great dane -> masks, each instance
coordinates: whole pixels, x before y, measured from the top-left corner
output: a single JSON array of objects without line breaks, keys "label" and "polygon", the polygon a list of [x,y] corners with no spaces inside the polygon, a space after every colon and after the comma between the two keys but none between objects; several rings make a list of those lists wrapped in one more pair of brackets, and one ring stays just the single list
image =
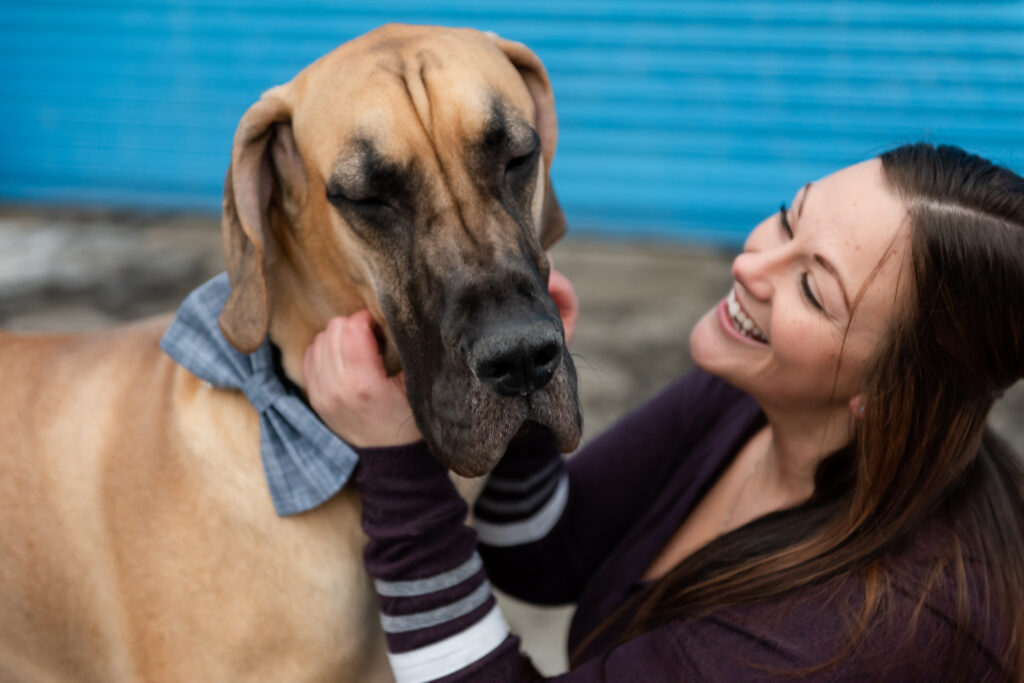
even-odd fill
[{"label": "great dane", "polygon": [[[389,25],[346,43],[301,71],[291,82],[270,89],[246,111],[237,129],[225,189],[222,230],[231,294],[218,320],[224,336],[241,352],[252,352],[267,335],[280,352],[280,367],[301,392],[303,351],[331,317],[369,308],[380,327],[382,349],[389,371],[403,370],[417,423],[435,455],[455,472],[473,477],[488,472],[523,425],[544,425],[564,451],[574,448],[581,434],[575,375],[555,306],[545,291],[550,268],[543,251],[564,233],[565,222],[548,178],[558,134],[549,79],[539,59],[523,45],[472,30]],[[276,516],[260,464],[258,414],[241,393],[210,387],[160,352],[157,344],[170,319],[161,317],[97,334],[0,337],[0,681],[289,681],[373,681],[390,679],[373,591],[361,565],[360,497],[350,485],[317,509],[291,517]]]}]

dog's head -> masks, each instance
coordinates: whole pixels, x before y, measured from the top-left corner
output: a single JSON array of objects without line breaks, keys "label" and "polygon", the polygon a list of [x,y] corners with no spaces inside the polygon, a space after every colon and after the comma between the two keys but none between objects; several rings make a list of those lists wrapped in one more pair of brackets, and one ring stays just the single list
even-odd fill
[{"label": "dog's head", "polygon": [[551,87],[544,66],[526,46],[472,30],[389,25],[346,43],[303,70],[293,81],[267,91],[245,114],[238,126],[225,191],[222,239],[233,291],[219,319],[224,336],[243,353],[253,351],[268,333],[281,350],[286,373],[301,385],[301,353],[330,317],[369,307],[380,327],[385,362],[390,372],[404,370],[408,395],[420,429],[437,458],[458,473],[474,477],[490,470],[523,425],[533,422],[548,428],[563,452],[577,446],[581,428],[574,369],[556,307],[547,293],[548,263],[543,252],[565,233],[565,220],[550,183],[549,172],[558,136]]}]

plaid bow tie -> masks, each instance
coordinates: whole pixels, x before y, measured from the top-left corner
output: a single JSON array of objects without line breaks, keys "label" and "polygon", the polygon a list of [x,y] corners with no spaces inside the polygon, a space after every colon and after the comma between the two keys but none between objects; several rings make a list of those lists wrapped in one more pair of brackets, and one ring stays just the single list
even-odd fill
[{"label": "plaid bow tie", "polygon": [[274,350],[267,339],[253,354],[242,355],[221,335],[217,320],[230,291],[228,276],[222,273],[192,292],[183,303],[161,341],[161,348],[189,372],[217,387],[241,390],[259,414],[261,454],[265,474],[276,511],[281,516],[292,515],[310,510],[327,501],[344,486],[359,460],[353,449],[325,426],[304,400],[289,389],[276,372]]}]

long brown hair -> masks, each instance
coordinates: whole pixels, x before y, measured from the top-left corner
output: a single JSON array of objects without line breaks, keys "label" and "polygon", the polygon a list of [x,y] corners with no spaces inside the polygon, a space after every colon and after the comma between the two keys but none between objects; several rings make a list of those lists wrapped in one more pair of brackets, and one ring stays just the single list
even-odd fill
[{"label": "long brown hair", "polygon": [[[782,595],[853,576],[862,582],[865,599],[860,612],[852,616],[849,643],[827,666],[849,653],[874,619],[882,618],[896,585],[916,599],[915,621],[933,591],[952,592],[959,651],[952,654],[952,665],[966,671],[969,645],[989,623],[998,624],[999,656],[1008,679],[1024,679],[1024,471],[1011,450],[985,430],[985,420],[996,398],[1024,374],[1024,178],[956,147],[917,144],[900,147],[880,156],[886,179],[907,205],[911,247],[911,281],[900,297],[900,312],[877,352],[863,388],[865,414],[856,423],[853,442],[818,465],[813,497],[797,507],[767,515],[704,546],[620,608],[574,652],[574,662],[582,658],[610,624],[636,610],[622,638],[626,640],[671,621],[701,618],[716,609]],[[892,560],[900,543],[935,519],[945,535],[931,573],[922,579]]]}]

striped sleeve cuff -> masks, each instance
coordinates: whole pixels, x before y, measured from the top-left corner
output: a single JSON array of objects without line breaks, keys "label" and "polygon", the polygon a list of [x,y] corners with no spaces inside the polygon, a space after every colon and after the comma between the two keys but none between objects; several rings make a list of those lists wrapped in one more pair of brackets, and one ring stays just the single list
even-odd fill
[{"label": "striped sleeve cuff", "polygon": [[431,681],[460,672],[488,656],[512,637],[494,599],[479,555],[475,550],[475,533],[464,525],[466,506],[455,492],[445,470],[421,444],[384,449],[362,449],[356,477],[363,499],[363,527],[370,539],[364,550],[364,561],[379,598],[381,624],[385,633],[391,664],[397,683]]},{"label": "striped sleeve cuff", "polygon": [[416,649],[401,653],[389,652],[389,661],[397,683],[422,683],[439,679],[464,669],[491,653],[510,638],[508,626],[498,607],[494,605],[483,617],[467,628],[447,638]]},{"label": "striped sleeve cuff", "polygon": [[411,581],[391,581],[375,580],[375,586],[380,599],[381,623],[387,637],[389,651],[404,652],[450,636],[462,630],[483,617],[495,605],[479,556],[474,552],[467,561],[452,569],[437,575]]},{"label": "striped sleeve cuff", "polygon": [[489,478],[474,507],[474,525],[481,543],[497,547],[517,546],[541,540],[553,529],[564,513],[568,501],[569,485],[563,459],[554,448],[548,434],[540,434],[516,443]]},{"label": "striped sleeve cuff", "polygon": [[508,626],[492,596],[489,583],[483,576],[480,558],[475,552],[467,561],[451,570],[432,576],[410,581],[374,581],[381,600],[381,622],[386,635],[390,663],[397,683],[418,683],[435,680],[464,670],[494,651],[511,637]]}]

